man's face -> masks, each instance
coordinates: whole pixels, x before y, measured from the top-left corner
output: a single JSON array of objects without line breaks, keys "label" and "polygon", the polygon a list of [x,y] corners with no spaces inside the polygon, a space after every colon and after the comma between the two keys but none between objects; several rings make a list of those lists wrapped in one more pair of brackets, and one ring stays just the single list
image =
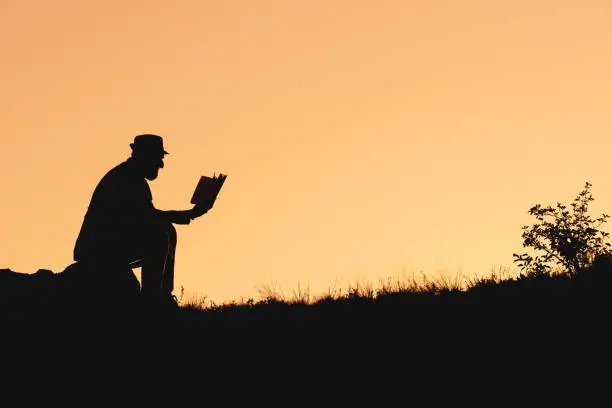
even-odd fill
[{"label": "man's face", "polygon": [[145,178],[151,181],[157,179],[159,169],[164,167],[163,159],[164,159],[163,155],[160,156],[156,155],[152,155],[144,158],[143,157],[142,164]]}]

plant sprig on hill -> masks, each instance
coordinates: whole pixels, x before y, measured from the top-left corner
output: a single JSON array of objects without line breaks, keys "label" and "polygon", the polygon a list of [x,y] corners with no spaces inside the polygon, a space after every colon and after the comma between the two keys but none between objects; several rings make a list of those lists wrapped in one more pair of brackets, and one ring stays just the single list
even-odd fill
[{"label": "plant sprig on hill", "polygon": [[537,221],[533,226],[522,226],[523,247],[530,247],[542,253],[533,257],[527,253],[519,254],[514,253],[515,262],[523,273],[529,276],[549,275],[552,271],[550,263],[554,263],[572,276],[582,269],[590,265],[596,256],[610,253],[610,244],[604,241],[610,234],[599,229],[610,216],[604,213],[601,217],[593,219],[587,214],[589,203],[594,200],[589,188],[593,185],[587,181],[584,188],[576,197],[570,205],[571,210],[565,205],[558,202],[555,207],[549,206],[543,207],[538,204],[529,209],[529,214],[535,216]]}]

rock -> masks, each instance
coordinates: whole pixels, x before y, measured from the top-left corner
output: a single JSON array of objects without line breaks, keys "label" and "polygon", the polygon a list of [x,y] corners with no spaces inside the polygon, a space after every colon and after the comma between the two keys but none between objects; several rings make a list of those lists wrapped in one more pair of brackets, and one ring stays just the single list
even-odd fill
[{"label": "rock", "polygon": [[36,273],[30,274],[13,271],[9,269],[0,269],[0,318],[23,316],[38,316],[42,317],[62,313],[70,313],[78,310],[87,313],[94,308],[98,310],[120,310],[134,306],[139,299],[140,285],[130,266],[110,263],[85,264],[77,262],[68,266],[64,271],[57,273],[47,269],[39,269]]},{"label": "rock", "polygon": [[65,290],[76,291],[81,290],[107,293],[114,296],[128,296],[137,295],[140,291],[140,284],[133,271],[129,266],[109,263],[106,264],[102,263],[90,264],[77,262],[70,265],[57,276],[62,286]]}]

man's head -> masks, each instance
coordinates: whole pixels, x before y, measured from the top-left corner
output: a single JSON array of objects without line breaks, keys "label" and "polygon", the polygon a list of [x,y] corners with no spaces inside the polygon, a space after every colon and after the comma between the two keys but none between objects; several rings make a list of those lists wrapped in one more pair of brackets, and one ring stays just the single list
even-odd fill
[{"label": "man's head", "polygon": [[132,157],[135,161],[142,172],[144,177],[150,180],[157,178],[159,168],[164,168],[163,157],[169,153],[164,150],[162,137],[152,134],[142,134],[134,137],[134,142],[130,144],[132,151]]}]

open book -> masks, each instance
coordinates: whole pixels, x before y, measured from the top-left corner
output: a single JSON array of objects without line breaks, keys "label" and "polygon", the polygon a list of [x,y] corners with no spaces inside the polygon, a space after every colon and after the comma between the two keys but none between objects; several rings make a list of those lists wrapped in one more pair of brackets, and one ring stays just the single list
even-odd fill
[{"label": "open book", "polygon": [[205,205],[214,203],[221,188],[227,176],[227,175],[220,173],[218,175],[214,173],[213,177],[201,176],[191,199],[191,203]]}]

